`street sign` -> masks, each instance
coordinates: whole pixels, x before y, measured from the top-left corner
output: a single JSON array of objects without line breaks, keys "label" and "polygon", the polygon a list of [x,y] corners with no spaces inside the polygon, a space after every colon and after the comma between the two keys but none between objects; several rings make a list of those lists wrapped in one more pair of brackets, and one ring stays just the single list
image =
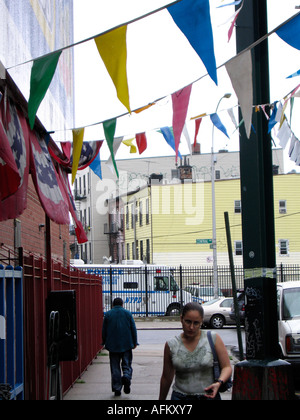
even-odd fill
[{"label": "street sign", "polygon": [[196,242],[196,244],[201,244],[199,245],[204,244],[212,244],[212,239],[197,239]]}]

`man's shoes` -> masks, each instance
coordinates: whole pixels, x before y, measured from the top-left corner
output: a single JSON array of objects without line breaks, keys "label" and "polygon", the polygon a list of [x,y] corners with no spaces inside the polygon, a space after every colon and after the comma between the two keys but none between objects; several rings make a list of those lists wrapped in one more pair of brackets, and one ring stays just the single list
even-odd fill
[{"label": "man's shoes", "polygon": [[121,396],[121,391],[115,391],[115,397],[117,397]]},{"label": "man's shoes", "polygon": [[130,386],[131,384],[129,379],[125,377],[122,377],[122,383],[124,387],[124,393],[126,394],[130,394],[131,391]]}]

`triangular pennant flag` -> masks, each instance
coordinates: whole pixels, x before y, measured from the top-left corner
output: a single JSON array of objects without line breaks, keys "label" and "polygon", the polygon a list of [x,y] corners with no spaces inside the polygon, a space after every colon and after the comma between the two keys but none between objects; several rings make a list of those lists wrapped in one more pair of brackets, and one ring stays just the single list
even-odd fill
[{"label": "triangular pennant flag", "polygon": [[194,147],[196,147],[197,141],[197,137],[199,132],[200,126],[202,122],[202,118],[198,118],[200,119],[196,119],[195,122],[195,134],[194,143]]},{"label": "triangular pennant flag", "polygon": [[288,79],[300,76],[300,68],[298,71],[287,77],[287,79]]},{"label": "triangular pennant flag", "polygon": [[151,103],[147,105],[134,111],[134,113],[138,114],[150,108],[155,105],[155,103]]},{"label": "triangular pennant flag", "polygon": [[186,120],[189,103],[192,88],[192,84],[177,92],[172,95],[173,109],[173,126],[175,142],[176,161],[177,161],[180,141],[181,136]]},{"label": "triangular pennant flag", "polygon": [[291,46],[299,50],[300,50],[300,39],[299,35],[300,31],[300,13],[293,18],[293,19],[286,23],[286,24],[276,31],[277,34],[280,38]]},{"label": "triangular pennant flag", "polygon": [[122,104],[128,109],[129,113],[131,113],[129,98],[129,92],[127,74],[127,45],[126,43],[127,27],[126,25],[95,38],[95,42],[99,52],[115,86],[117,91],[117,95]]},{"label": "triangular pennant flag", "polygon": [[147,148],[147,141],[146,134],[144,133],[138,133],[140,134],[136,134],[136,140],[140,156]]},{"label": "triangular pennant flag", "polygon": [[235,128],[237,128],[238,124],[237,122],[232,108],[231,108],[227,110],[229,116]]},{"label": "triangular pennant flag", "polygon": [[117,167],[115,160],[114,147],[113,148],[114,139],[116,128],[117,121],[116,119],[112,119],[103,123],[103,126],[106,140],[110,151],[113,164],[118,178],[119,178],[119,175]]},{"label": "triangular pennant flag", "polygon": [[292,124],[293,111],[294,107],[295,97],[292,97],[290,101],[290,124]]},{"label": "triangular pennant flag", "polygon": [[295,147],[295,145],[298,140],[293,133],[292,135],[290,144],[289,153],[290,158],[292,154]]},{"label": "triangular pennant flag", "polygon": [[230,27],[228,34],[228,42],[230,42],[233,32],[236,22],[241,11],[243,7],[243,6],[242,4],[241,8],[236,11],[233,17],[233,20]]},{"label": "triangular pennant flag", "polygon": [[191,157],[192,155],[192,148],[191,141],[187,127],[186,122],[183,129],[183,133],[186,140],[190,155]]},{"label": "triangular pennant flag", "polygon": [[282,126],[284,121],[285,121],[286,117],[285,118],[285,113],[288,103],[288,101],[286,101],[283,106],[282,111],[281,117],[280,120],[280,125],[279,129],[281,129]]},{"label": "triangular pennant flag", "polygon": [[243,0],[239,0],[226,4],[218,6],[217,8],[221,8],[234,5],[235,6],[239,5]]},{"label": "triangular pennant flag", "polygon": [[291,137],[292,134],[291,129],[288,124],[287,120],[286,119],[283,123],[282,127],[279,130],[277,134],[277,139],[278,137],[280,145],[284,150],[286,147],[288,142]]},{"label": "triangular pennant flag", "polygon": [[252,122],[253,104],[253,82],[252,77],[253,75],[251,50],[250,50],[236,57],[229,61],[226,65],[226,69],[231,80],[232,85],[235,91],[238,98],[245,123],[245,126],[247,137],[250,138]]},{"label": "triangular pennant flag", "polygon": [[82,129],[75,129],[71,132],[73,132],[73,154],[72,175],[72,185],[74,184],[78,168],[82,150],[84,135],[85,128],[80,128]]},{"label": "triangular pennant flag", "polygon": [[168,10],[176,24],[186,37],[191,45],[200,57],[208,72],[213,81],[218,85],[216,63],[214,48],[214,44],[212,26],[211,21],[209,0],[183,0],[169,7]]},{"label": "triangular pennant flag", "polygon": [[[173,128],[167,127],[162,127],[160,130],[160,131],[163,136],[165,140],[174,151],[176,151],[175,144],[175,142]],[[181,159],[182,157],[182,156],[180,152],[178,152],[178,155]]]},{"label": "triangular pennant flag", "polygon": [[38,59],[34,61],[31,73],[30,92],[30,96],[28,104],[28,113],[29,121],[31,129],[34,129],[35,120],[38,109],[41,103],[44,98],[53,78],[62,51],[59,51]]},{"label": "triangular pennant flag", "polygon": [[[116,137],[118,138],[114,138],[113,143],[113,155],[114,159],[123,141],[123,137]],[[112,172],[113,174],[114,172],[114,165],[112,155],[111,155],[107,161],[106,164],[110,169]],[[118,172],[117,175],[119,176]]]},{"label": "triangular pennant flag", "polygon": [[128,147],[130,147],[130,154],[133,154],[137,153],[137,147],[133,144],[132,143],[134,139],[135,138],[131,138],[133,139],[123,140],[123,144],[127,146]]},{"label": "triangular pennant flag", "polygon": [[90,165],[91,170],[100,178],[101,181],[103,179],[102,176],[101,160],[100,155],[100,150],[98,154],[96,157]]},{"label": "triangular pennant flag", "polygon": [[102,170],[101,165],[100,152],[98,155],[91,164],[90,166],[91,170],[100,178],[100,180],[104,179],[102,177]]},{"label": "triangular pennant flag", "polygon": [[227,131],[225,127],[221,121],[218,115],[215,113],[210,116],[212,123],[222,132],[229,138]]},{"label": "triangular pennant flag", "polygon": [[277,106],[277,102],[274,103],[274,108],[269,120],[269,126],[268,133],[270,133],[277,123],[278,121],[276,119],[277,112],[278,110]]}]

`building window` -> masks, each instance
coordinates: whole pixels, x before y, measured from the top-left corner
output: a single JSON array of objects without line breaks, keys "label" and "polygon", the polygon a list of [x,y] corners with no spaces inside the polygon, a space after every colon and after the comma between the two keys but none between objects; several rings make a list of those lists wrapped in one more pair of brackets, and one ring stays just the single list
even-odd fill
[{"label": "building window", "polygon": [[146,224],[149,225],[150,221],[150,212],[149,199],[146,199]]},{"label": "building window", "polygon": [[126,228],[128,231],[129,227],[129,206],[126,206]]},{"label": "building window", "polygon": [[148,238],[146,241],[146,256],[147,262],[149,265],[151,261],[150,260],[150,241]]},{"label": "building window", "polygon": [[130,260],[130,245],[131,244],[127,243],[127,259]]},{"label": "building window", "polygon": [[140,258],[143,262],[144,257],[143,242],[144,241],[140,241]]},{"label": "building window", "polygon": [[242,241],[235,241],[235,255],[238,256],[242,256],[243,254],[243,245]]},{"label": "building window", "polygon": [[282,256],[288,256],[289,254],[289,241],[287,240],[279,240],[279,255]]},{"label": "building window", "polygon": [[143,224],[143,205],[142,201],[140,201],[139,208],[139,223],[141,227]]},{"label": "building window", "polygon": [[282,214],[286,214],[287,212],[286,200],[280,200],[279,203],[279,213]]},{"label": "building window", "polygon": [[133,229],[135,225],[135,219],[134,221],[135,213],[134,206],[132,203],[131,208],[131,228]]},{"label": "building window", "polygon": [[234,205],[234,211],[236,214],[240,214],[242,211],[242,207],[241,200],[235,200]]}]

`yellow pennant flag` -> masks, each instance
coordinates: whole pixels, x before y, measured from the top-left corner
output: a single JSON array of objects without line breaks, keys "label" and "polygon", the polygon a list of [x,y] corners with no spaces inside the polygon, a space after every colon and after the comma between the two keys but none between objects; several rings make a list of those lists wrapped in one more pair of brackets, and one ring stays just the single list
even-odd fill
[{"label": "yellow pennant flag", "polygon": [[72,175],[72,185],[74,184],[78,168],[82,150],[83,144],[84,134],[85,128],[80,128],[82,129],[75,129],[71,132],[73,132],[73,154]]},{"label": "yellow pennant flag", "polygon": [[130,154],[134,154],[137,153],[137,147],[131,143],[135,140],[135,138],[131,138],[133,139],[124,140],[122,143],[127,146],[130,147]]},{"label": "yellow pennant flag", "polygon": [[118,97],[121,102],[128,110],[131,113],[129,98],[129,92],[127,74],[127,45],[126,43],[127,27],[126,25],[95,38],[95,42],[98,49],[99,53],[116,88]]}]

